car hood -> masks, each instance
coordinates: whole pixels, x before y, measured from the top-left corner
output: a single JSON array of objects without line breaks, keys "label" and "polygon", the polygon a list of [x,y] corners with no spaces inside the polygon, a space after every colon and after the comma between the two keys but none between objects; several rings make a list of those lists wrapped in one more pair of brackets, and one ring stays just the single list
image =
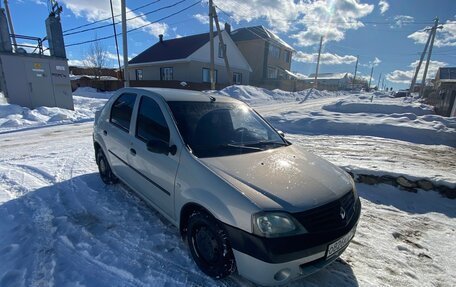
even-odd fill
[{"label": "car hood", "polygon": [[344,171],[325,160],[300,148],[290,145],[289,146],[244,154],[200,159],[207,167],[230,183],[262,209],[281,209],[291,212],[295,212],[305,210],[319,206],[337,199],[353,188],[350,176]]}]

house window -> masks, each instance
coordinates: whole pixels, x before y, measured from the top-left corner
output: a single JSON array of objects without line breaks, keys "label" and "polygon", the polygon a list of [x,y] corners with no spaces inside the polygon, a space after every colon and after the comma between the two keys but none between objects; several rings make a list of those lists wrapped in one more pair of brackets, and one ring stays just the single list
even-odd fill
[{"label": "house window", "polygon": [[[210,79],[210,69],[208,68],[203,68],[202,71],[202,81],[206,83],[210,83],[211,82]],[[217,70],[214,70],[214,71],[215,82],[219,82],[217,80]]]},{"label": "house window", "polygon": [[285,62],[290,63],[291,59],[291,52],[286,50],[284,52],[284,58]]},{"label": "house window", "polygon": [[233,72],[233,83],[236,84],[242,84],[242,73]]},{"label": "house window", "polygon": [[279,59],[280,57],[280,47],[273,45],[269,45],[269,55],[272,57]]},{"label": "house window", "polygon": [[267,70],[267,78],[270,79],[277,79],[278,73],[278,72],[277,68],[273,67],[268,67]]},{"label": "house window", "polygon": [[222,44],[220,41],[219,43],[218,56],[219,58],[223,58],[225,53],[226,53],[226,48],[227,50],[226,44],[222,46]]},{"label": "house window", "polygon": [[166,81],[173,80],[173,68],[171,67],[162,67],[164,68],[160,68],[160,78],[162,81]]},{"label": "house window", "polygon": [[135,70],[136,76],[136,80],[143,80],[143,70],[141,69],[137,69]]}]

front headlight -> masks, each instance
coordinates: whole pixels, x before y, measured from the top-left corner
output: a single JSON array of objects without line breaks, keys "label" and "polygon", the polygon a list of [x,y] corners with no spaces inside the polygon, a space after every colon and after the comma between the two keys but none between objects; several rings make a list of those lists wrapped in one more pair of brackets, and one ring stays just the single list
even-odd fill
[{"label": "front headlight", "polygon": [[306,229],[298,222],[293,217],[286,213],[280,212],[262,212],[253,215],[252,219],[253,229],[254,233],[260,236],[269,237],[275,237],[295,235],[305,233],[307,233]]}]

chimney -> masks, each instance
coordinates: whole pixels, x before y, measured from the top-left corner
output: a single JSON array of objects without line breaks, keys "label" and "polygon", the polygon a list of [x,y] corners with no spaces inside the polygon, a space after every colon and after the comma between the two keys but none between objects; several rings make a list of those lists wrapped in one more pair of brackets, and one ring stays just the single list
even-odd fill
[{"label": "chimney", "polygon": [[227,23],[225,23],[225,30],[230,36],[231,32],[231,25]]},{"label": "chimney", "polygon": [[163,43],[163,34],[161,34],[160,33],[159,38],[160,43]]}]

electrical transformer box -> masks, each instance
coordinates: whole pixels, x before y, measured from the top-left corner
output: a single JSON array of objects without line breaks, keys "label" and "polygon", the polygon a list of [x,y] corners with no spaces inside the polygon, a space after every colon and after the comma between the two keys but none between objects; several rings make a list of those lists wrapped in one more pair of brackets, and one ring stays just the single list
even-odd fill
[{"label": "electrical transformer box", "polygon": [[59,107],[73,110],[74,108],[67,60],[63,58],[31,54],[9,53],[0,53],[0,77],[3,77],[4,88],[6,91],[7,99],[10,104],[15,104],[33,109],[40,106],[55,107]]}]

